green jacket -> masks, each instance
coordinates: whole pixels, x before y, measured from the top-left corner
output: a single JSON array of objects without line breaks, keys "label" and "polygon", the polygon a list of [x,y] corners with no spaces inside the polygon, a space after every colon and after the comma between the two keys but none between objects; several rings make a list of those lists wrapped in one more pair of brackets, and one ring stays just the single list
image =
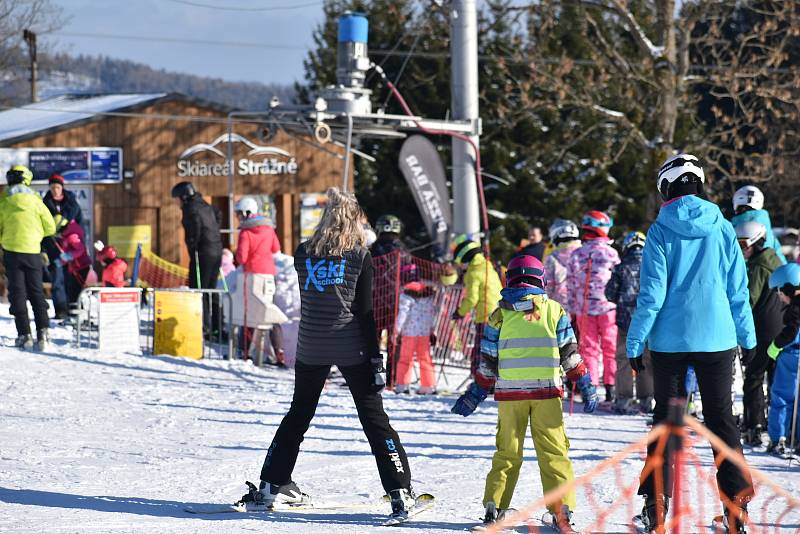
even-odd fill
[{"label": "green jacket", "polygon": [[41,242],[43,238],[54,234],[56,229],[53,218],[37,192],[22,184],[18,184],[6,189],[0,196],[0,246],[7,251],[22,253],[37,254],[41,252]]},{"label": "green jacket", "polygon": [[479,253],[469,262],[463,281],[465,288],[464,296],[458,308],[459,315],[466,316],[471,310],[475,309],[475,323],[486,323],[489,315],[493,312],[501,298],[500,292],[502,288],[502,284],[498,275],[493,266],[487,262],[484,256]]},{"label": "green jacket", "polygon": [[747,260],[748,280],[748,287],[751,307],[755,308],[756,304],[761,296],[763,291],[768,288],[768,282],[770,274],[783,264],[773,249],[769,248],[765,248],[760,252]]}]

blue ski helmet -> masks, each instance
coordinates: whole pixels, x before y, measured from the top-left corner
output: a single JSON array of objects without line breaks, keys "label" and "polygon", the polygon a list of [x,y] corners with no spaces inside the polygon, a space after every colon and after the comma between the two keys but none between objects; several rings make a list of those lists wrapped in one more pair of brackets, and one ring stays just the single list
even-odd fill
[{"label": "blue ski helmet", "polygon": [[646,241],[646,237],[644,233],[637,231],[632,231],[627,233],[624,237],[622,244],[622,251],[624,252],[632,247],[637,246],[644,247]]},{"label": "blue ski helmet", "polygon": [[787,294],[794,294],[795,290],[800,289],[800,266],[796,263],[788,263],[779,267],[769,277],[769,288],[777,288]]}]

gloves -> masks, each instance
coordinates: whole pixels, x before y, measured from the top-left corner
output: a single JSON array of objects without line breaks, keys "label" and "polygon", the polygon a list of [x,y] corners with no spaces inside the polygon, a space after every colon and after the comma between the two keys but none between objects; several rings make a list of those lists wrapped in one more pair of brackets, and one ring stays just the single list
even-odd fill
[{"label": "gloves", "polygon": [[459,321],[464,318],[459,314],[459,313],[457,309],[452,313],[451,318],[452,320]]},{"label": "gloves", "polygon": [[383,360],[383,356],[378,356],[370,359],[371,369],[372,367],[370,386],[370,391],[377,393],[381,392],[385,387],[385,370]]},{"label": "gloves", "polygon": [[435,333],[431,333],[429,337],[430,345],[431,347],[435,347],[437,342],[437,337]]},{"label": "gloves", "polygon": [[62,252],[59,257],[60,261],[65,264],[70,262],[74,259],[72,255],[71,254],[66,252]]},{"label": "gloves", "polygon": [[641,371],[645,370],[645,366],[643,362],[643,357],[644,356],[640,355],[635,357],[629,357],[629,363],[632,369],[637,373],[641,372]]},{"label": "gloves", "polygon": [[776,361],[782,349],[776,346],[774,342],[772,342],[769,346],[767,350],[767,353],[770,358]]},{"label": "gloves", "polygon": [[576,382],[576,385],[580,391],[582,396],[584,405],[583,410],[586,413],[590,413],[594,412],[598,404],[599,400],[595,387],[592,383],[590,374],[586,373],[579,378]]},{"label": "gloves", "polygon": [[451,409],[452,413],[461,415],[466,417],[472,414],[480,403],[487,397],[488,391],[480,387],[477,383],[473,382],[464,394],[459,398]]},{"label": "gloves", "polygon": [[94,247],[97,252],[101,252],[105,247],[104,243],[100,240],[98,240],[94,243]]}]

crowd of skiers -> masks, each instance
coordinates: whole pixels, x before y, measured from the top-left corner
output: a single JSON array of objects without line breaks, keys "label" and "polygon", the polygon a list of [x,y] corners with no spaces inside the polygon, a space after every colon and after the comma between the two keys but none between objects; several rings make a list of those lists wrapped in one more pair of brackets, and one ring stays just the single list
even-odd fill
[{"label": "crowd of skiers", "polygon": [[[545,492],[573,479],[560,403],[571,392],[582,399],[588,414],[600,405],[619,413],[652,412],[654,424],[665,420],[669,399],[687,396],[687,375],[696,376],[705,424],[732,449],[742,451],[741,435],[747,444],[759,445],[764,428],[769,429],[769,449],[782,450],[791,432],[792,406],[795,395],[800,323],[800,266],[780,257],[760,190],[750,185],[736,192],[733,225],[725,220],[717,206],[704,198],[704,174],[696,157],[682,154],[669,159],[660,169],[657,184],[664,201],[658,217],[646,234],[631,230],[615,245],[609,234],[614,222],[605,212],[587,211],[580,223],[556,219],[549,229],[547,242],[535,231],[506,268],[496,269],[488,262],[477,239],[462,234],[453,240],[451,265],[445,267],[438,284],[463,283],[463,297],[450,318],[457,322],[470,315],[480,340],[474,344],[473,367],[474,381],[453,407],[453,413],[469,416],[492,391],[498,403],[497,446],[483,499],[486,523],[501,518],[509,506],[522,461],[522,446],[527,428],[531,428]],[[394,333],[400,345],[394,373],[396,394],[410,391],[414,359],[419,365],[419,393],[433,393],[436,385],[430,353],[437,340],[433,324],[442,311],[434,305],[435,282],[422,279],[414,261],[401,260],[398,275],[401,285]],[[290,470],[275,478],[275,458],[283,439],[295,444],[314,414],[305,415],[301,424],[296,413],[294,404],[266,455],[261,486],[252,488],[239,504],[259,507],[283,500],[305,502],[308,498],[290,478]],[[729,532],[744,532],[753,486],[747,470],[719,457],[717,480],[726,507],[722,523]],[[663,464],[664,488],[658,489],[653,474],[642,478],[639,494],[646,500],[640,518],[644,529],[655,531],[664,521],[671,494],[671,463]],[[372,258],[394,253],[407,254],[401,240],[402,222],[394,216],[383,216],[376,223],[377,236],[364,224],[364,244],[371,243]],[[568,493],[550,509],[554,528],[571,533],[576,494]],[[739,427],[731,406],[736,357],[744,368],[745,415]],[[410,488],[392,486],[381,467],[382,447],[372,447],[396,513],[409,504]],[[393,453],[405,470],[407,459],[392,434]],[[376,376],[383,371],[378,356],[368,347]],[[304,307],[319,295],[301,287]],[[301,282],[314,274],[295,260]],[[774,377],[764,380],[776,357],[779,361]],[[282,432],[291,419],[292,438]],[[767,388],[771,407],[767,425]],[[605,403],[597,395],[602,385]]]},{"label": "crowd of skiers", "polygon": [[[92,261],[87,251],[81,211],[74,194],[65,188],[64,178],[56,173],[50,176],[48,182],[49,189],[43,198],[31,186],[34,174],[24,165],[15,165],[6,172],[7,186],[0,197],[0,244],[2,248],[10,311],[14,317],[18,336],[15,342],[16,347],[28,349],[33,348],[42,351],[48,348],[50,319],[43,284],[46,279],[50,284],[56,319],[66,319],[70,305],[76,303],[83,288],[90,280]],[[115,248],[98,241],[95,245],[98,260],[103,265],[102,278],[103,286],[123,286],[127,264],[118,256]],[[35,343],[31,332],[27,302],[31,303],[37,335]]]}]

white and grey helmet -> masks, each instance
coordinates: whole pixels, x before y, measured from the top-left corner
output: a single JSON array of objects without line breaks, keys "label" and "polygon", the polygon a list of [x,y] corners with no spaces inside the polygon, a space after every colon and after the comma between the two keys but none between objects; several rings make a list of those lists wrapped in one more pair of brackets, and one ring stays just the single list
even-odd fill
[{"label": "white and grey helmet", "polygon": [[254,198],[249,196],[245,196],[240,199],[237,203],[235,207],[235,211],[242,214],[246,217],[260,213],[259,212],[258,203]]},{"label": "white and grey helmet", "polygon": [[575,223],[569,220],[561,219],[555,219],[548,229],[548,234],[551,241],[553,242],[559,239],[578,239],[580,234],[578,227]]},{"label": "white and grey helmet", "polygon": [[700,167],[698,158],[689,154],[681,153],[667,159],[662,165],[658,172],[657,185],[659,191],[662,195],[662,197],[667,198],[668,189],[671,184],[677,181],[685,183],[704,183],[705,177],[702,167]]},{"label": "white and grey helmet", "polygon": [[744,248],[748,248],[762,239],[765,239],[767,231],[765,225],[756,221],[749,221],[738,225],[735,227],[737,239]]},{"label": "white and grey helmet", "polygon": [[733,206],[735,211],[742,206],[747,206],[754,210],[759,210],[763,208],[764,204],[764,195],[759,188],[750,185],[739,188],[733,196]]}]

